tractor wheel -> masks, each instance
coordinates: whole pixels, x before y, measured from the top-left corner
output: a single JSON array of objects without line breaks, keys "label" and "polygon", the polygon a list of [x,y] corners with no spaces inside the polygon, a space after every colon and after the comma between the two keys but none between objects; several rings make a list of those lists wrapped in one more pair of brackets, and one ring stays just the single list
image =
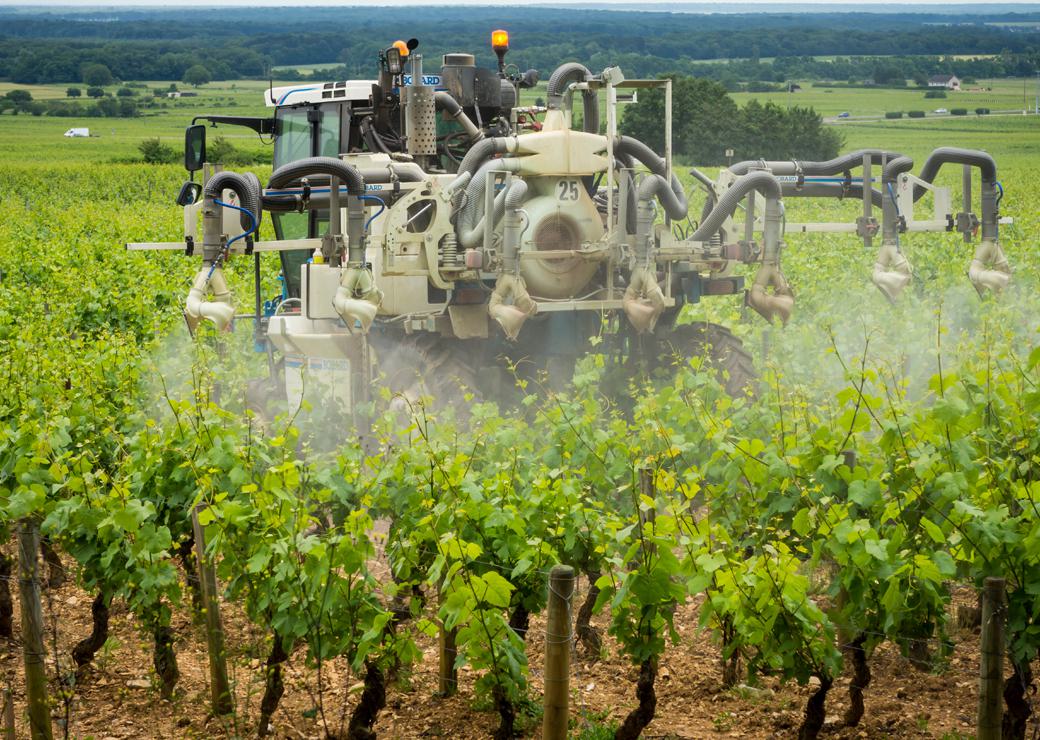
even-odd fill
[{"label": "tractor wheel", "polygon": [[482,353],[472,340],[448,339],[435,334],[419,333],[415,334],[381,337],[375,347],[377,379],[375,385],[389,389],[392,394],[391,407],[404,413],[423,399],[430,399],[434,408],[448,408],[463,409],[481,397],[478,386],[479,357]]},{"label": "tractor wheel", "polygon": [[757,375],[751,354],[744,348],[743,343],[726,328],[720,325],[706,322],[697,322],[674,327],[661,338],[659,359],[662,363],[676,359],[683,361],[697,356],[706,358],[708,367],[714,369],[720,382],[731,397],[755,395]]}]

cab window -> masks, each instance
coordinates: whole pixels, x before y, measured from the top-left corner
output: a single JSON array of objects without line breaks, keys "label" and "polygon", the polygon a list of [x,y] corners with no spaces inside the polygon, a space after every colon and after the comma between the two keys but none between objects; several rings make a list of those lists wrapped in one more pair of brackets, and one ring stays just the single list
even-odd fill
[{"label": "cab window", "polygon": [[[336,157],[341,153],[340,138],[341,129],[340,120],[340,104],[279,109],[276,113],[276,136],[274,154],[274,167],[312,156],[327,156]],[[314,122],[311,115],[315,111],[320,112],[320,121]]]},{"label": "cab window", "polygon": [[282,109],[277,112],[276,136],[273,161],[276,167],[286,163],[302,159],[311,156],[312,149],[311,142],[311,125],[307,119],[308,109]]},{"label": "cab window", "polygon": [[[340,153],[340,104],[278,109],[276,113],[277,122],[273,164],[275,168],[285,164],[312,156],[324,156],[337,157]],[[305,212],[272,214],[277,239],[297,239],[318,237],[327,229],[328,213]],[[308,250],[292,250],[280,252],[283,273],[287,292],[290,297],[300,297],[301,267],[312,255]],[[315,121],[311,111],[321,111],[320,121]]]}]

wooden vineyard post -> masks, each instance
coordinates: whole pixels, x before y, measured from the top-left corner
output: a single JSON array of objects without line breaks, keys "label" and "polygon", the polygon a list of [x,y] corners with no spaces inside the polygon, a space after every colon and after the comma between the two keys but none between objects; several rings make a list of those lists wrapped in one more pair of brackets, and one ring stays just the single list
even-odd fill
[{"label": "wooden vineyard post", "polygon": [[212,708],[215,715],[229,714],[233,711],[227,671],[224,633],[220,616],[215,569],[206,552],[205,534],[198,517],[201,505],[192,510],[192,520],[203,607],[206,619],[206,632],[210,673],[210,681]]},{"label": "wooden vineyard post", "polygon": [[14,708],[13,697],[10,687],[3,689],[3,711],[4,733],[4,740],[16,740],[15,727],[15,713]]},{"label": "wooden vineyard post", "polygon": [[543,740],[565,740],[568,732],[569,682],[569,668],[572,632],[571,605],[575,582],[574,568],[564,565],[556,565],[549,575],[549,592],[547,613],[542,736]]},{"label": "wooden vineyard post", "polygon": [[980,672],[977,735],[978,740],[1001,740],[1003,712],[1003,672],[1004,638],[1006,612],[1004,606],[1005,578],[987,577],[984,586],[982,606]]},{"label": "wooden vineyard post", "polygon": [[[639,492],[641,496],[645,496],[651,499],[655,499],[656,491],[654,477],[654,470],[649,467],[641,467],[638,469],[639,487]],[[640,533],[641,535],[647,524],[652,524],[656,518],[656,509],[652,507],[644,511],[642,507],[642,503],[640,500],[638,508],[638,513],[640,525]],[[648,553],[652,555],[652,544]]]},{"label": "wooden vineyard post", "polygon": [[447,629],[442,625],[439,631],[439,692],[441,696],[446,697],[454,695],[457,689],[457,671],[455,665],[457,656],[456,629]]},{"label": "wooden vineyard post", "polygon": [[[442,621],[439,628],[439,679],[438,686],[439,696],[448,697],[455,694],[458,686],[456,669],[457,649],[456,641],[457,629],[447,629]],[[443,596],[438,588],[438,598],[443,604]]]},{"label": "wooden vineyard post", "polygon": [[40,593],[38,556],[39,550],[39,535],[36,523],[29,519],[22,519],[17,526],[20,607],[26,692],[31,735],[32,740],[52,740],[52,732],[50,711],[47,693],[47,682],[44,660],[43,619]]}]

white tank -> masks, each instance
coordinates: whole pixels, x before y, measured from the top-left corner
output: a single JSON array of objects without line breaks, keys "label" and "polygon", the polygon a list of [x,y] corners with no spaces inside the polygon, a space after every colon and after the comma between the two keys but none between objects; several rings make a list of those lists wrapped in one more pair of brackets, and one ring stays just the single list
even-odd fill
[{"label": "white tank", "polygon": [[[580,249],[583,243],[598,241],[604,234],[602,218],[580,177],[541,177],[528,179],[531,191],[523,206],[530,223],[521,237],[521,253]],[[580,296],[598,269],[598,264],[579,257],[570,257],[562,259],[521,260],[521,272],[533,298],[571,298]]]}]

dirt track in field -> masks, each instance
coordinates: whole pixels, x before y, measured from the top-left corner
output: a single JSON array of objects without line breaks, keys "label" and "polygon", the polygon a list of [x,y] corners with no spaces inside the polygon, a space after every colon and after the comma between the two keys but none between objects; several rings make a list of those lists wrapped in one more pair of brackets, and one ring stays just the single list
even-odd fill
[{"label": "dirt track in field", "polygon": [[[251,626],[233,605],[224,608],[231,673],[237,692],[237,718],[220,720],[208,716],[208,678],[204,634],[185,605],[175,611],[176,648],[181,676],[175,701],[163,701],[151,685],[151,643],[138,630],[123,604],[112,605],[111,644],[77,680],[68,737],[105,739],[254,737],[263,681],[264,635]],[[657,681],[658,711],[645,736],[660,738],[796,738],[805,702],[813,689],[765,679],[759,689],[721,689],[718,650],[708,634],[697,628],[697,606],[691,603],[676,614],[680,643],[668,646]],[[931,672],[916,671],[891,644],[881,645],[870,662],[874,678],[866,694],[866,714],[859,727],[825,731],[823,738],[972,738],[977,697],[978,634],[956,629],[950,634],[956,648],[946,664]],[[448,699],[437,698],[437,650],[434,640],[422,639],[423,661],[388,691],[388,702],[375,729],[383,738],[489,738],[498,717],[474,700],[474,672],[461,669],[459,694]],[[634,705],[636,669],[619,656],[615,642],[605,639],[605,658],[592,662],[579,647],[571,667],[572,733],[590,722],[620,721]],[[303,651],[295,651],[287,671],[285,695],[274,718],[274,738],[323,738],[322,718],[314,713],[318,673],[305,665]],[[56,696],[54,646],[66,666],[71,646],[90,631],[90,595],[69,584],[44,592],[44,609],[48,624],[47,647],[52,696]],[[324,671],[326,719],[331,728],[346,724],[360,679],[348,673],[341,661]],[[27,737],[20,643],[0,641],[0,661],[5,683],[12,688],[18,712],[18,737]],[[545,620],[534,616],[528,636],[532,698],[540,702]],[[828,723],[837,722],[847,706],[848,677],[840,678],[830,693],[827,705]],[[972,603],[975,595],[965,588],[956,594],[956,603]],[[540,722],[532,722],[527,737],[540,736]],[[62,724],[57,722],[54,737],[62,737]],[[58,701],[54,717],[65,714]],[[593,622],[605,629],[602,615]],[[579,584],[578,599],[586,585]]]}]

